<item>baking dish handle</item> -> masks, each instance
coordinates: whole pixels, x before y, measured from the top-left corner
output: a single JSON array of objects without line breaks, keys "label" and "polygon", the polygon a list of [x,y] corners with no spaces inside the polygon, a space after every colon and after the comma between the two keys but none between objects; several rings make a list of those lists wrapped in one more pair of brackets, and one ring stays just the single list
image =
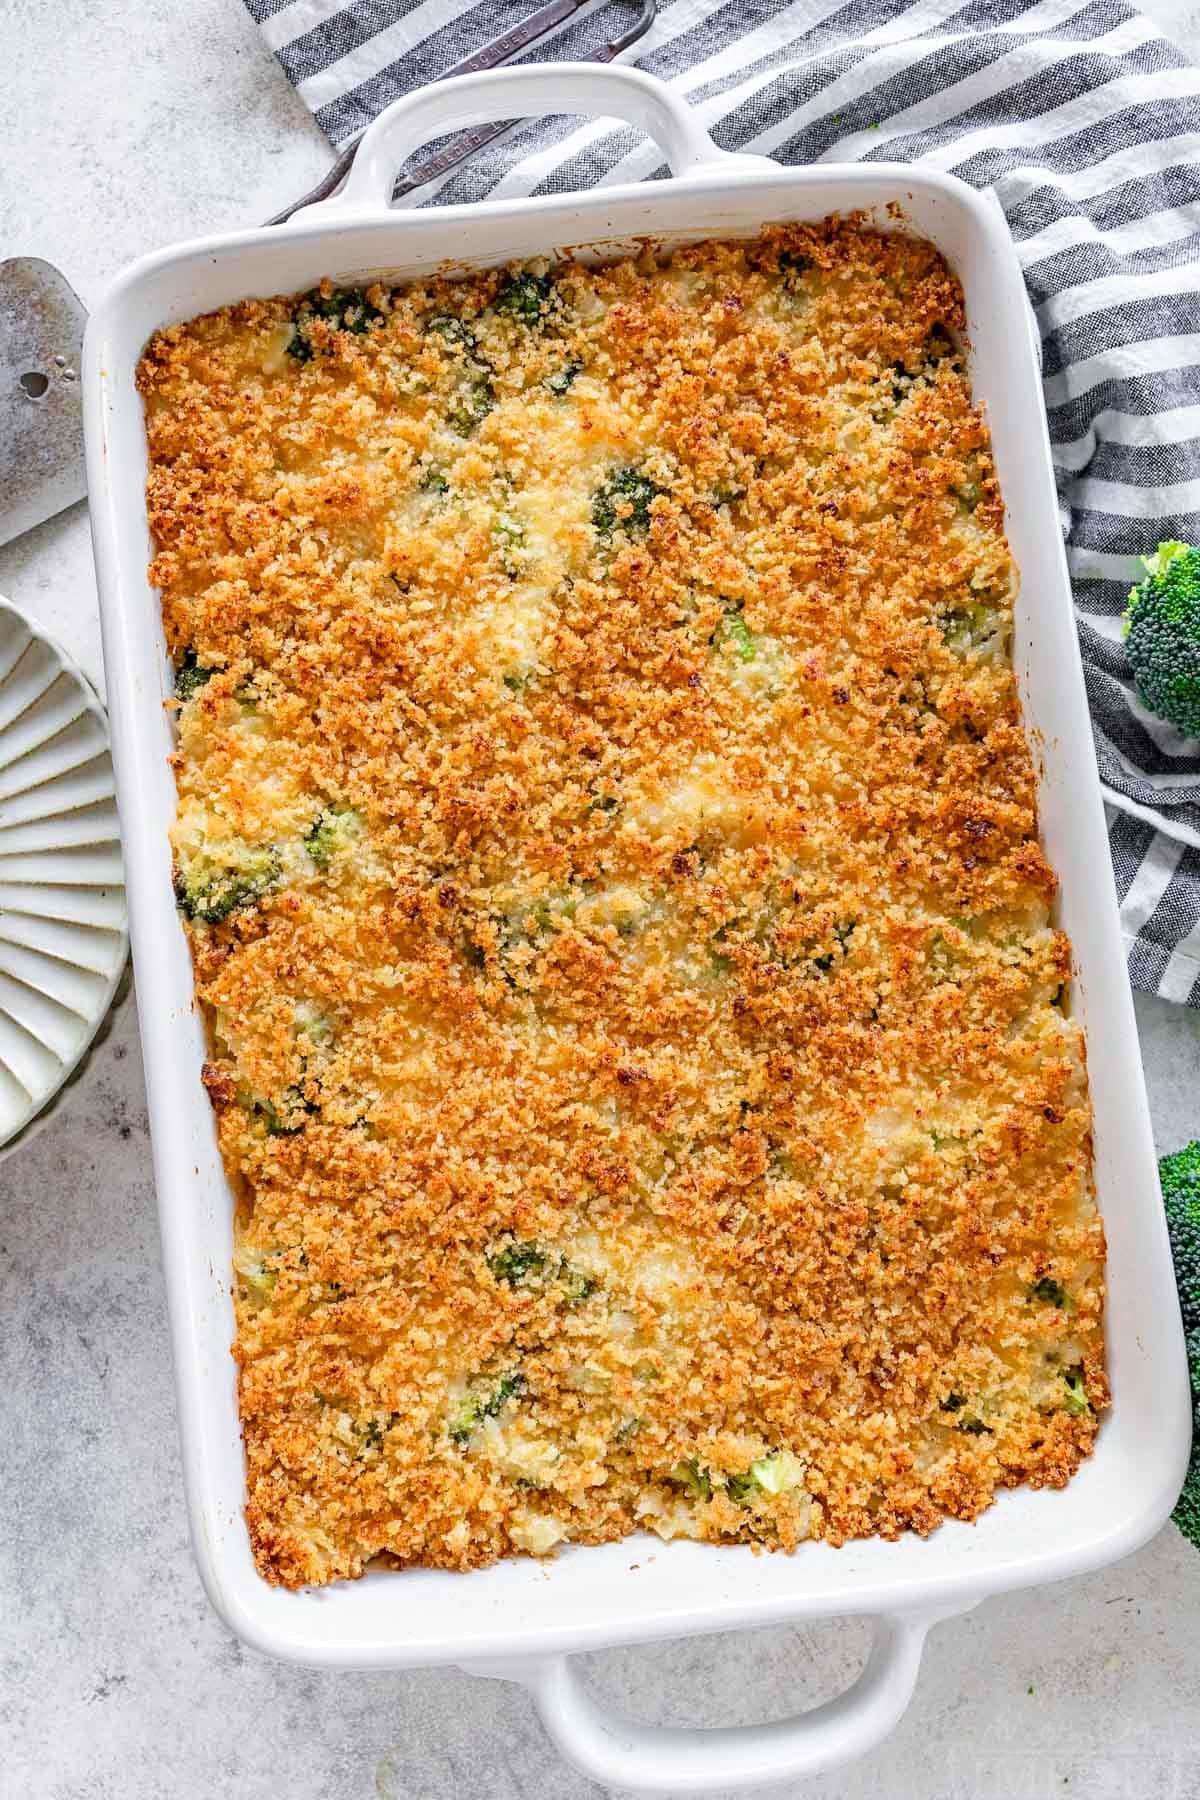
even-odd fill
[{"label": "baking dish handle", "polygon": [[607,1713],[591,1698],[567,1656],[465,1664],[468,1672],[492,1678],[514,1680],[529,1689],[548,1735],[567,1760],[602,1786],[640,1794],[698,1794],[771,1784],[815,1775],[867,1753],[886,1738],[902,1718],[915,1689],[925,1637],[933,1623],[971,1606],[878,1617],[871,1652],[858,1680],[833,1700],[790,1718],[759,1725],[720,1728],[644,1726]]},{"label": "baking dish handle", "polygon": [[644,130],[661,147],[676,178],[715,170],[757,172],[776,166],[767,158],[721,151],[704,129],[691,107],[670,86],[638,69],[618,65],[600,68],[591,63],[560,63],[506,69],[452,78],[423,87],[391,103],[364,132],[342,191],[334,197],[297,211],[290,222],[334,215],[375,216],[388,209],[397,175],[412,153],[427,141],[461,128],[499,120],[567,114],[620,118]]}]

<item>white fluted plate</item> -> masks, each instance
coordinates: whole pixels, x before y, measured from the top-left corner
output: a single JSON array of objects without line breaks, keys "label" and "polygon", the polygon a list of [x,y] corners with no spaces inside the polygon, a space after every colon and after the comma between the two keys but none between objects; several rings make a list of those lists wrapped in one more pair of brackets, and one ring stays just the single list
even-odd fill
[{"label": "white fluted plate", "polygon": [[8,1145],[45,1111],[80,1063],[105,1018],[125,965],[128,943],[118,819],[106,721],[101,704],[83,674],[10,603],[0,597],[0,1148]]}]

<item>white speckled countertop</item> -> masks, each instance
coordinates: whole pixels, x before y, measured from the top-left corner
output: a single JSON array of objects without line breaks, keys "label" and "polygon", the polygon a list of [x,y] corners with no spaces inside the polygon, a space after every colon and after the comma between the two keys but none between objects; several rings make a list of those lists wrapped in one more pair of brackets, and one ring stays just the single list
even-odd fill
[{"label": "white speckled countertop", "polygon": [[[205,1602],[187,1544],[136,1024],[128,1005],[53,1123],[0,1167],[0,1792],[17,1800],[421,1800],[584,1800],[600,1791],[557,1761],[520,1690],[451,1671],[329,1676],[275,1665],[235,1644]],[[324,171],[329,151],[269,57],[237,0],[0,0],[6,95],[0,129],[0,255],[37,254],[58,263],[87,303],[128,258],[180,238],[262,219]],[[994,1601],[933,1631],[914,1706],[884,1750],[835,1776],[784,1791],[812,1800],[1189,1800],[1200,1792],[1200,1558],[1170,1525],[1136,1557],[1086,1579]],[[866,1626],[835,1623],[595,1655],[590,1676],[609,1703],[646,1720],[724,1723],[779,1715],[846,1686],[864,1654]],[[85,508],[81,505],[0,552],[0,587],[101,675]],[[1141,999],[1138,1014],[1160,1149],[1173,1149],[1200,1131],[1200,1016]],[[1180,43],[1200,55],[1200,7],[1155,0],[1148,9]]]}]

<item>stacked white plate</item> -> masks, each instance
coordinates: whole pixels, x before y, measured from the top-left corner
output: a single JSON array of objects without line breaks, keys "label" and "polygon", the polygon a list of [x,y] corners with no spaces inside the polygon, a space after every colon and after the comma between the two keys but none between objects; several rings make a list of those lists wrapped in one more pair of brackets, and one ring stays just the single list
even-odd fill
[{"label": "stacked white plate", "polygon": [[8,1145],[45,1111],[79,1065],[106,1015],[125,965],[128,945],[118,821],[107,728],[102,706],[83,674],[10,603],[0,598],[0,1147]]}]

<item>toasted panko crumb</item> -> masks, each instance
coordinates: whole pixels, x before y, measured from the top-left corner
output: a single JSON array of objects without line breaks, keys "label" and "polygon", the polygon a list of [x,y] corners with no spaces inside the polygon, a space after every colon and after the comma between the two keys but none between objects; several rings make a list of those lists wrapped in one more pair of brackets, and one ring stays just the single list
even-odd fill
[{"label": "toasted panko crumb", "polygon": [[464,1569],[638,1530],[788,1549],[976,1518],[1005,1486],[1064,1484],[1091,1449],[1103,1405],[1103,1229],[1094,1204],[1084,1044],[1064,1007],[1071,951],[1050,917],[1055,882],[1037,841],[1035,778],[1009,656],[1013,575],[985,424],[968,391],[960,286],[928,242],[834,219],[596,269],[569,260],[422,284],[246,302],[156,334],[139,366],[150,447],[148,503],[168,646],[179,670],[175,874],[212,1046],[204,1077],[236,1194],[236,1345],[252,1543],[262,1576],[290,1587],[359,1575],[369,1560]]}]

